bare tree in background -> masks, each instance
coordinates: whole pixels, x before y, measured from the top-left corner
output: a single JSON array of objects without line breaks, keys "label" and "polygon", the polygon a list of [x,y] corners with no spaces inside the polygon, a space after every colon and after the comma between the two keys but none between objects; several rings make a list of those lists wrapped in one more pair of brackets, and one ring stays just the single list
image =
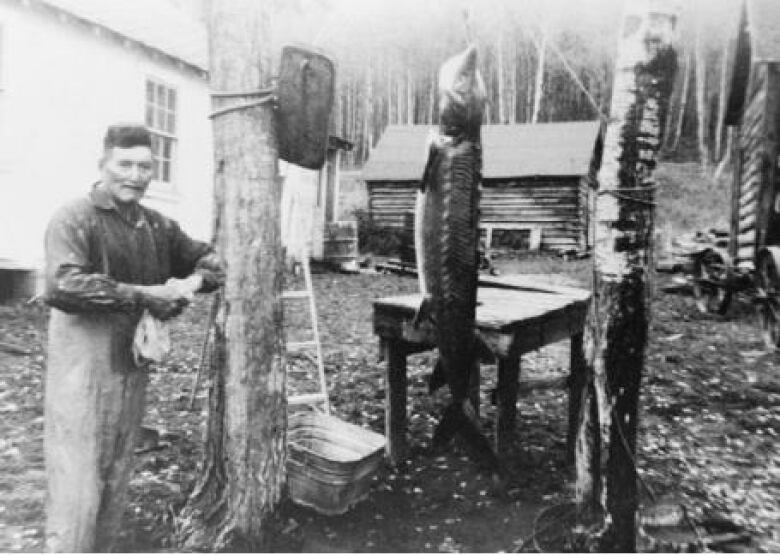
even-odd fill
[{"label": "bare tree in background", "polygon": [[548,30],[544,24],[540,29],[541,37],[537,43],[538,47],[538,62],[535,77],[534,98],[533,109],[531,119],[531,123],[538,123],[539,114],[541,109],[541,104],[543,93],[543,88],[545,73],[545,63],[548,35]]},{"label": "bare tree in background", "polygon": [[697,142],[700,162],[702,170],[706,171],[709,163],[709,158],[707,144],[707,114],[706,91],[707,74],[704,53],[702,22],[702,14],[701,5],[699,0],[695,0],[695,23],[696,27],[694,52],[695,62],[696,86],[697,128]]}]

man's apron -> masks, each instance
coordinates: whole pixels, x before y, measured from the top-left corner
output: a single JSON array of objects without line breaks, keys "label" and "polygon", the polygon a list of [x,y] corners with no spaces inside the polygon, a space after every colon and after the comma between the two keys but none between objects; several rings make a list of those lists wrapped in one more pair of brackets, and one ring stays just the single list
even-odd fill
[{"label": "man's apron", "polygon": [[69,314],[52,308],[49,326],[48,365],[45,400],[45,450],[48,481],[46,546],[49,551],[64,552],[104,551],[110,549],[126,506],[127,486],[134,462],[133,452],[136,434],[142,420],[147,374],[133,364],[131,346],[138,316],[116,313]]}]

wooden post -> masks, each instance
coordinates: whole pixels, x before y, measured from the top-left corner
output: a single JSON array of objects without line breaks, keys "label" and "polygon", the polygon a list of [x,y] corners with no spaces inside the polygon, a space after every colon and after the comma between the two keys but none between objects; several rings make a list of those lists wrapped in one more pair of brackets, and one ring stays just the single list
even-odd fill
[{"label": "wooden post", "polygon": [[512,440],[516,428],[517,412],[517,401],[519,385],[520,365],[520,357],[517,352],[513,352],[505,358],[498,358],[498,374],[496,395],[497,399],[496,424],[496,450],[500,455],[506,451]]},{"label": "wooden post", "polygon": [[[280,213],[281,189],[277,180],[277,155],[272,104],[224,113],[214,118],[216,237],[226,268],[223,308],[216,325],[207,443],[203,472],[181,516],[180,545],[189,550],[261,550],[267,547],[269,518],[280,498],[285,478],[285,456],[286,404],[281,305],[282,258],[280,240]],[[269,24],[266,4],[250,0],[211,0],[211,87],[217,91],[253,90],[270,83],[267,44]],[[236,99],[220,99],[217,109],[236,103]]]},{"label": "wooden post", "polygon": [[402,341],[395,339],[390,339],[383,342],[385,353],[384,357],[387,361],[385,423],[387,443],[386,454],[391,464],[395,466],[404,466],[407,455],[406,433],[407,425],[407,410],[406,406],[407,394],[407,370],[406,361],[407,351]]},{"label": "wooden post", "polygon": [[[635,516],[637,501],[635,458],[639,395],[648,330],[654,199],[652,175],[677,64],[677,57],[672,42],[676,21],[676,8],[667,0],[632,0],[625,3],[613,88],[611,113],[605,136],[603,162],[599,174],[600,189],[597,205],[594,260],[594,297],[584,336],[588,378],[592,384],[580,410],[582,424],[577,443],[577,492],[582,514],[594,505],[604,512],[604,526],[597,538],[600,551],[635,551]],[[590,426],[594,404],[596,409],[597,426]],[[588,431],[598,430],[597,437],[589,436]]]}]

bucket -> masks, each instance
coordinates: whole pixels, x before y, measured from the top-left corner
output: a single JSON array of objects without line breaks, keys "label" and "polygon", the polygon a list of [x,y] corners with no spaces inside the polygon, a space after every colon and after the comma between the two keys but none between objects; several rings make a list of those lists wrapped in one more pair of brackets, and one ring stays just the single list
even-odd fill
[{"label": "bucket", "polygon": [[384,436],[326,414],[315,411],[294,413],[289,419],[288,438],[287,479],[291,498],[295,503],[312,508],[325,515],[343,514],[352,506],[366,497],[369,492],[371,479],[382,461],[385,443]]},{"label": "bucket", "polygon": [[324,250],[323,256],[326,262],[338,267],[348,267],[357,265],[358,249],[357,222],[353,221],[334,221],[325,224],[324,243],[323,242]]}]

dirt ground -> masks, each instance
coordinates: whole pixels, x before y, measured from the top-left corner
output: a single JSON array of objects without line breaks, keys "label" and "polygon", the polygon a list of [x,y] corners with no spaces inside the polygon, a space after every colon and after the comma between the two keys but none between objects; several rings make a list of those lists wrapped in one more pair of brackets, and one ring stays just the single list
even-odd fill
[{"label": "dirt ground", "polygon": [[[715,513],[755,534],[750,550],[780,551],[780,379],[777,355],[764,353],[749,303],[742,298],[725,318],[699,315],[686,291],[663,291],[671,276],[660,275],[655,299],[642,400],[642,416],[637,461],[640,479],[658,496],[684,504],[694,517]],[[409,438],[412,454],[404,472],[383,467],[374,478],[368,498],[343,516],[327,517],[285,501],[278,511],[283,527],[274,551],[315,552],[490,552],[535,549],[531,531],[542,510],[572,501],[571,472],[565,461],[567,394],[563,391],[537,391],[521,398],[515,446],[506,457],[517,487],[509,501],[489,495],[488,480],[458,446],[438,457],[426,452],[432,430],[447,399],[446,388],[432,396],[426,392],[432,354],[414,355],[409,364]],[[125,551],[176,551],[170,540],[176,515],[192,485],[201,458],[207,387],[200,386],[195,411],[188,408],[209,302],[201,298],[176,324],[173,335],[174,350],[168,364],[152,372],[145,424],[172,433],[154,450],[139,454],[119,549]],[[0,551],[33,552],[42,550],[45,486],[42,449],[44,351],[42,347],[45,312],[40,308],[20,305],[0,308],[0,337],[31,350],[31,354],[0,354]],[[384,432],[384,368],[371,327],[371,298],[416,290],[414,279],[392,275],[348,275],[326,273],[314,275],[332,404],[339,418]],[[564,341],[523,358],[523,373],[566,373],[569,347]],[[495,368],[483,367],[482,416],[487,433],[491,435],[494,411],[488,397],[495,380]],[[549,528],[547,536],[566,533],[563,524]],[[568,263],[581,274],[589,261]]]}]

